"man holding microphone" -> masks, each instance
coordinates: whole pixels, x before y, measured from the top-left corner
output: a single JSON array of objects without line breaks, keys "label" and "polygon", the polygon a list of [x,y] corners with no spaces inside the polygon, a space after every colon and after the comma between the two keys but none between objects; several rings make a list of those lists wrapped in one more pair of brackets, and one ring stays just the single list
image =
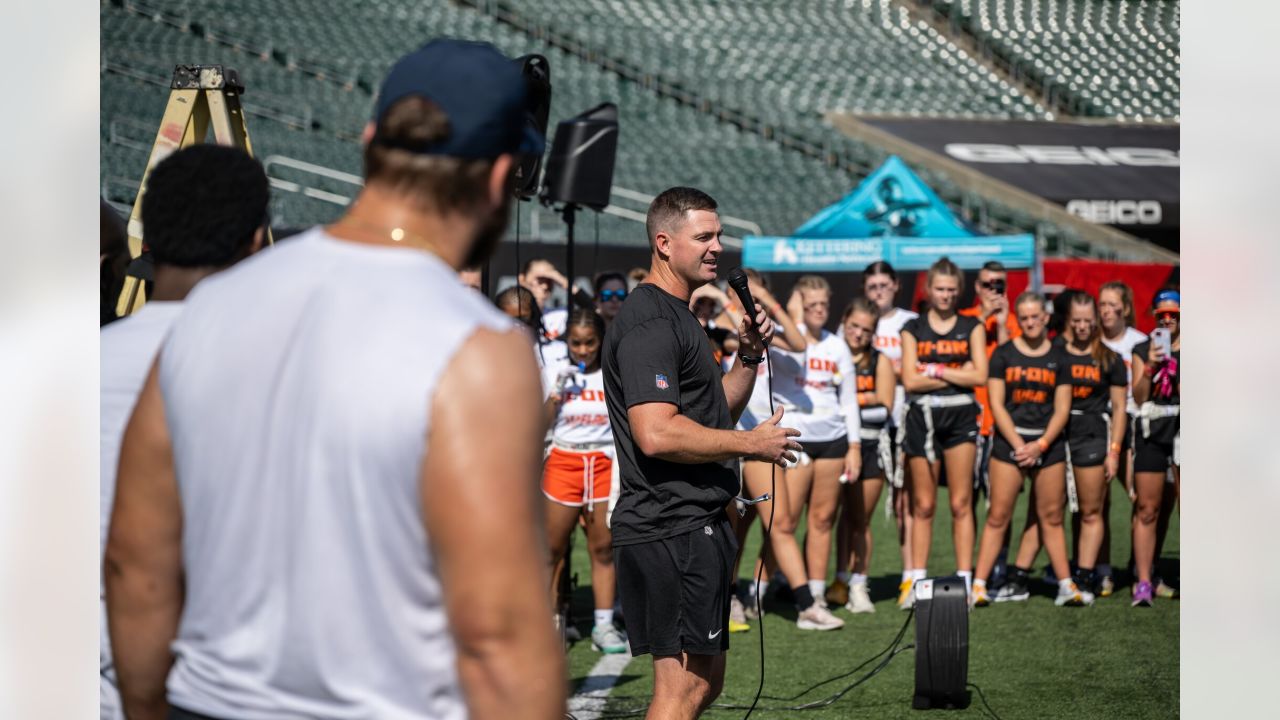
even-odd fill
[{"label": "man holding microphone", "polygon": [[725,510],[741,485],[735,464],[743,457],[781,464],[796,460],[798,430],[780,427],[781,410],[751,431],[732,430],[749,399],[774,326],[757,303],[753,320],[744,319],[739,329],[741,343],[737,362],[722,375],[701,326],[688,308],[691,292],[716,278],[722,231],[713,199],[697,189],[678,187],[663,192],[652,201],[645,222],[652,255],[648,279],[634,289],[608,330],[602,356],[606,397],[620,465],[621,492],[612,520],[617,581],[633,654],[654,654],[654,694],[648,718],[694,718],[706,709],[722,689],[728,640],[727,625],[737,544]]}]

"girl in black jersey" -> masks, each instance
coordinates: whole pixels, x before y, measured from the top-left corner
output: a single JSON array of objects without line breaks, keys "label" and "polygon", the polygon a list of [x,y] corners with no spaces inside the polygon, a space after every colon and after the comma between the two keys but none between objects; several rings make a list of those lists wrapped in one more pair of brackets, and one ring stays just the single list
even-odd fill
[{"label": "girl in black jersey", "polygon": [[1071,414],[1067,430],[1069,482],[1073,482],[1078,499],[1080,524],[1076,532],[1078,545],[1076,551],[1077,568],[1075,580],[1078,586],[1097,593],[1094,571],[1103,539],[1104,529],[1102,514],[1110,480],[1119,472],[1123,439],[1126,432],[1127,371],[1122,358],[1101,341],[1101,321],[1097,304],[1092,296],[1081,292],[1073,297],[1068,308],[1062,371],[1069,378],[1072,388]]},{"label": "girl in black jersey", "polygon": [[1153,598],[1152,575],[1156,552],[1156,530],[1166,470],[1172,470],[1176,490],[1180,491],[1180,293],[1175,290],[1162,290],[1154,297],[1153,310],[1157,319],[1157,331],[1163,330],[1167,335],[1171,352],[1166,353],[1155,331],[1150,339],[1134,347],[1132,360],[1133,394],[1139,409],[1134,435],[1135,448],[1134,461],[1137,510],[1133,525],[1133,546],[1137,582],[1134,588],[1133,606],[1150,606]]},{"label": "girl in black jersey", "polygon": [[857,478],[846,478],[841,491],[841,514],[837,528],[837,581],[849,589],[843,604],[852,613],[875,612],[867,588],[867,574],[872,546],[869,518],[878,501],[888,475],[892,470],[892,448],[889,436],[889,421],[897,381],[891,360],[872,346],[880,313],[878,307],[865,298],[858,297],[845,309],[841,321],[845,341],[853,357],[856,380],[857,398],[861,421],[861,469]]},{"label": "girl in black jersey", "polygon": [[[972,478],[978,431],[978,409],[972,389],[987,380],[986,330],[978,319],[958,315],[956,309],[963,272],[945,256],[932,265],[926,278],[930,307],[925,314],[906,323],[901,331],[903,352],[902,379],[909,400],[903,445],[911,470],[909,494],[914,522],[912,526],[913,582],[924,578],[930,551],[940,465],[945,460],[947,478]],[[970,501],[972,490],[969,481],[956,481],[948,485],[957,573],[971,583],[974,530]],[[910,607],[914,597],[910,593],[902,607]]]},{"label": "girl in black jersey", "polygon": [[1018,560],[996,600],[1027,600],[1026,576],[1038,550],[1035,529],[1047,550],[1055,573],[1060,579],[1056,606],[1092,604],[1093,595],[1078,588],[1070,576],[1063,526],[1063,512],[1066,496],[1064,431],[1070,415],[1071,388],[1060,349],[1056,349],[1045,333],[1048,316],[1046,300],[1036,293],[1023,292],[1014,304],[1022,335],[997,348],[992,355],[987,385],[995,432],[990,468],[990,505],[979,550],[973,604],[983,606],[990,604],[985,585],[1003,542],[1025,474],[1032,476],[1027,525],[1019,550]]}]

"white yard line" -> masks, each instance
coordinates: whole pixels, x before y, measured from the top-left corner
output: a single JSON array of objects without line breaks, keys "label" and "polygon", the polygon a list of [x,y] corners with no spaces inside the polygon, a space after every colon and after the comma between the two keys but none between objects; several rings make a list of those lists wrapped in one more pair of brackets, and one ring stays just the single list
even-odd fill
[{"label": "white yard line", "polygon": [[596,720],[604,710],[607,698],[623,671],[632,659],[630,653],[606,654],[595,664],[576,692],[569,700],[569,711],[579,720]]}]

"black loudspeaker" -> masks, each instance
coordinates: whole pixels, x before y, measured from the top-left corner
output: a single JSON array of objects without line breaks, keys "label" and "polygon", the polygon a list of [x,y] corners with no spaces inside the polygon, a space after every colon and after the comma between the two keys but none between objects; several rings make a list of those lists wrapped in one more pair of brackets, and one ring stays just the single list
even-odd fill
[{"label": "black loudspeaker", "polygon": [[[527,87],[526,103],[527,123],[536,130],[539,135],[545,137],[549,114],[551,99],[550,68],[547,59],[540,55],[532,54],[517,58],[514,62],[518,64],[525,79]],[[514,173],[514,195],[520,198],[531,198],[537,194],[542,154],[521,156]]]},{"label": "black loudspeaker", "polygon": [[609,203],[619,130],[616,105],[604,103],[575,117],[562,121],[557,127],[550,155],[547,160],[542,195],[544,201],[585,206],[600,211]]},{"label": "black loudspeaker", "polygon": [[915,693],[912,704],[914,709],[948,708],[967,708],[971,699],[967,687],[968,641],[968,603],[964,578],[954,576],[916,581],[915,587],[916,599],[915,610],[916,638]]}]

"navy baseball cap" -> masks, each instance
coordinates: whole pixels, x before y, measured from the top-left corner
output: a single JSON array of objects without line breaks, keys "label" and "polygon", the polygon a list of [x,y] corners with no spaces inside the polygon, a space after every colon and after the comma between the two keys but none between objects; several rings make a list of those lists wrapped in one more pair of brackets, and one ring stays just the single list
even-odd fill
[{"label": "navy baseball cap", "polygon": [[376,99],[374,122],[379,123],[390,106],[405,97],[420,96],[439,106],[448,118],[451,132],[445,140],[434,144],[411,146],[386,141],[375,134],[372,142],[417,153],[473,159],[490,159],[506,153],[542,154],[546,140],[532,127],[526,106],[527,85],[519,66],[488,43],[439,38],[399,59],[388,72]]}]

